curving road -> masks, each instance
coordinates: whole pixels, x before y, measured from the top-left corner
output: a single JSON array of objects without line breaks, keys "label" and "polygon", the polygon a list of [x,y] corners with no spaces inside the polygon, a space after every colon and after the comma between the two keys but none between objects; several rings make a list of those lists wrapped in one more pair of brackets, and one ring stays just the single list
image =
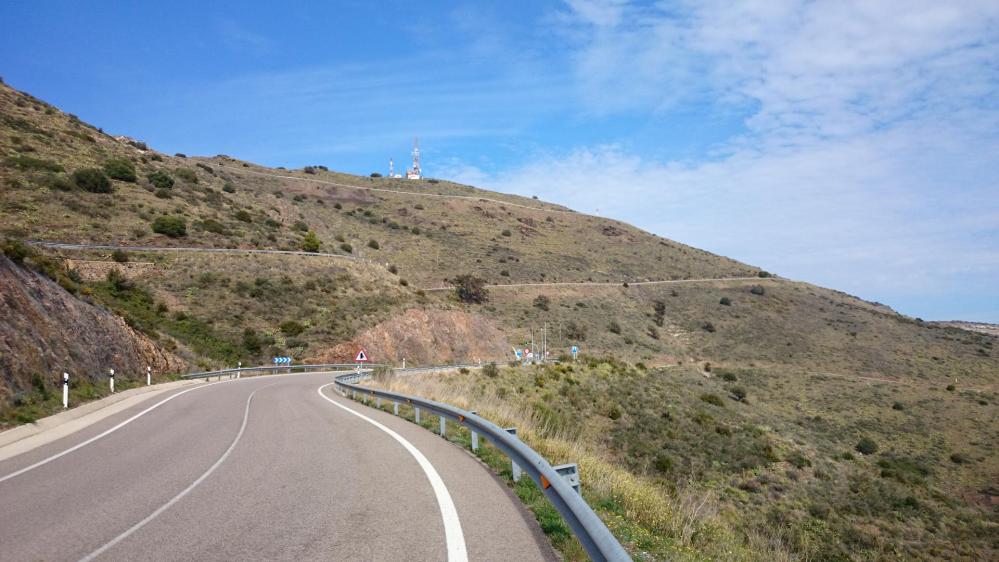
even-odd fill
[{"label": "curving road", "polygon": [[536,523],[503,483],[470,454],[411,423],[345,399],[332,391],[332,374],[260,376],[205,384],[161,394],[54,442],[0,462],[0,560],[552,560],[552,552]]}]

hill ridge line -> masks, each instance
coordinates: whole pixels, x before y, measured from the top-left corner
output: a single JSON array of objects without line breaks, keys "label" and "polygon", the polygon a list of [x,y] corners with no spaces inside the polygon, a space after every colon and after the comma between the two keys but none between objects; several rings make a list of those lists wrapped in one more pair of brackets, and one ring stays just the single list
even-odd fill
[{"label": "hill ridge line", "polygon": [[[569,209],[550,209],[515,203],[485,197],[461,195],[452,195],[406,191],[385,188],[367,187],[341,183],[318,179],[306,178],[263,172],[247,169],[235,168],[215,163],[220,168],[235,172],[241,172],[276,178],[318,183],[340,187],[362,190],[400,194],[448,199],[457,199],[479,201],[483,201],[537,211],[567,214],[584,217],[594,217],[594,215],[589,215]],[[596,218],[618,222],[614,219],[596,216]]]}]

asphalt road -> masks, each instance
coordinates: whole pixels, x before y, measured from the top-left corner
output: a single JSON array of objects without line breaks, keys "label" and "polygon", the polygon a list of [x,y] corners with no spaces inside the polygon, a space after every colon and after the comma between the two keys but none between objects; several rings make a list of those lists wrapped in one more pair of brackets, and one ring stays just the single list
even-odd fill
[{"label": "asphalt road", "polygon": [[501,481],[471,455],[414,424],[345,399],[333,392],[331,373],[246,378],[207,384],[159,395],[57,441],[0,462],[0,560],[504,560],[552,560],[552,552],[534,520]]}]

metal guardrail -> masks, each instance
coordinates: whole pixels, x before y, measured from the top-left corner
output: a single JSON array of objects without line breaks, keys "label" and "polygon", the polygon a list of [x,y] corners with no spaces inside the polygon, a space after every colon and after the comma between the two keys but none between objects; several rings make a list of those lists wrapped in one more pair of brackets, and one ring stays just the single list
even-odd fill
[{"label": "metal guardrail", "polygon": [[380,365],[367,365],[360,367],[356,364],[353,363],[349,364],[310,364],[275,366],[262,366],[234,368],[192,373],[180,376],[183,379],[198,379],[200,378],[209,379],[216,376],[221,377],[225,375],[238,376],[244,373],[263,372],[304,372],[328,370],[344,370],[349,369],[353,370],[362,369],[361,372]]},{"label": "metal guardrail", "polygon": [[443,419],[449,419],[488,439],[511,459],[513,463],[530,476],[561,515],[593,561],[626,561],[632,559],[602,521],[569,482],[565,480],[547,460],[506,430],[471,412],[446,404],[397,393],[360,386],[353,383],[372,377],[369,373],[352,372],[335,377],[335,386],[345,394],[349,391],[391,401],[397,403],[405,403],[417,408],[417,420],[420,408],[440,417],[442,421],[441,430],[444,431]]}]

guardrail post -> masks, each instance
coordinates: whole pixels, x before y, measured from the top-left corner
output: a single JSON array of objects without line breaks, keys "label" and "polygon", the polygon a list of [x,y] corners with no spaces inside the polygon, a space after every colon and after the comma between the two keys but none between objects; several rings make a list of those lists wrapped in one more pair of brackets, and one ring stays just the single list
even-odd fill
[{"label": "guardrail post", "polygon": [[394,415],[398,416],[398,412],[399,404],[398,402],[393,402],[393,411]]},{"label": "guardrail post", "polygon": [[420,408],[418,407],[414,407],[415,413],[415,423],[420,424]]},{"label": "guardrail post", "polygon": [[439,416],[440,426],[440,434],[443,438],[444,437],[446,436],[446,418],[443,416]]},{"label": "guardrail post", "polygon": [[578,465],[575,463],[570,463],[554,466],[553,468],[576,492],[581,494],[581,489]]},{"label": "guardrail post", "polygon": [[[479,446],[478,441],[478,433],[475,431],[470,429],[471,441],[471,449],[473,452],[478,450]],[[477,411],[471,409],[470,413],[477,415]]]},{"label": "guardrail post", "polygon": [[[521,468],[516,462],[511,460],[512,466],[512,477],[514,482],[519,482],[522,473]],[[504,428],[510,435],[517,436],[517,427]]]}]

